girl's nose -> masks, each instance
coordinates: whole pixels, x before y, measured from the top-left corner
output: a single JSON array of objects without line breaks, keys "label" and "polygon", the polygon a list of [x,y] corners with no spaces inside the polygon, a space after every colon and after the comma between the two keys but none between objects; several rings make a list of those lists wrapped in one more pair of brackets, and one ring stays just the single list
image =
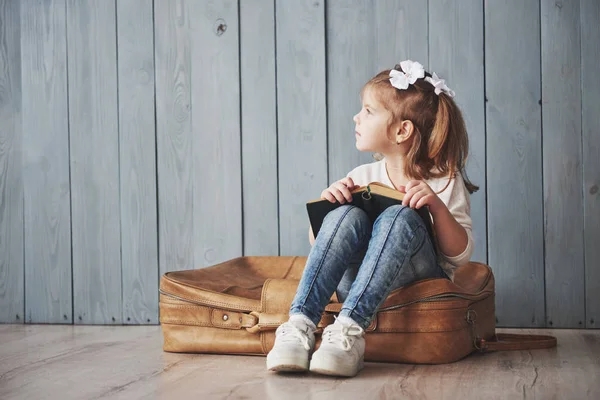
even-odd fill
[{"label": "girl's nose", "polygon": [[355,114],[353,117],[353,121],[356,123],[358,123],[358,114]]}]

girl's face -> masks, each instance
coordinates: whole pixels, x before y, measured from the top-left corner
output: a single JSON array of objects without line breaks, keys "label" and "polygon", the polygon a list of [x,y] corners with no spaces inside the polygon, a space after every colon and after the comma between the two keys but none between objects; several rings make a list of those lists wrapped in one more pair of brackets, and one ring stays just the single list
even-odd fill
[{"label": "girl's face", "polygon": [[372,90],[366,89],[362,99],[362,107],[359,113],[353,117],[355,124],[355,130],[356,146],[359,151],[384,152],[389,148],[392,143],[387,135],[389,122],[393,115],[380,104],[372,94]]}]

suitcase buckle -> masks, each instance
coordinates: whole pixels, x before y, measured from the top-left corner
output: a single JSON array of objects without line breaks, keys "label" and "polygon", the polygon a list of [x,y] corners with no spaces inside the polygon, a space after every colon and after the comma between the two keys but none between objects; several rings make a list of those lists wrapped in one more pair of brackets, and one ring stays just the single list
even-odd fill
[{"label": "suitcase buckle", "polygon": [[477,313],[472,309],[467,309],[466,319],[467,323],[471,326],[471,335],[473,342],[474,347],[479,351],[483,352],[487,349],[487,345],[485,344],[485,340],[477,335],[476,324],[475,324],[477,317]]}]

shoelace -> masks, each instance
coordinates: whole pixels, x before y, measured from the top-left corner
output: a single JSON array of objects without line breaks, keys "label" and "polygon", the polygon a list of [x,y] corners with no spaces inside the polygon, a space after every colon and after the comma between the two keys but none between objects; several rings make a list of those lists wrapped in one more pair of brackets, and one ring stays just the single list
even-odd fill
[{"label": "shoelace", "polygon": [[362,336],[364,331],[359,325],[353,325],[347,326],[340,323],[334,323],[334,324],[327,326],[323,332],[322,340],[324,340],[331,344],[338,345],[344,350],[349,351],[356,338]]},{"label": "shoelace", "polygon": [[310,345],[307,333],[302,331],[297,327],[291,323],[288,322],[281,325],[278,329],[281,336],[280,340],[282,343],[289,342],[295,342],[299,339],[304,348],[308,351],[310,350]]}]

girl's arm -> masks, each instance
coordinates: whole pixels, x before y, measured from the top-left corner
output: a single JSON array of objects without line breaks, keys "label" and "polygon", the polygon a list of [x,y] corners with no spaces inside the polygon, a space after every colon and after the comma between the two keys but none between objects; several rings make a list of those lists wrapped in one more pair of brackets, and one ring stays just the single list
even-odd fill
[{"label": "girl's arm", "polygon": [[468,243],[468,236],[464,227],[458,223],[445,205],[442,203],[435,209],[430,209],[434,222],[434,227],[441,252],[445,255],[450,257],[454,257],[462,254],[467,247]]},{"label": "girl's arm", "polygon": [[[469,207],[469,198],[465,194],[464,186],[456,185],[457,180],[455,179],[450,182],[449,192],[450,198],[454,194],[455,204],[449,206],[454,210],[452,214],[445,202],[438,196],[426,182],[418,180],[410,180],[406,186],[400,186],[399,191],[405,194],[402,204],[414,208],[420,208],[421,206],[428,205],[433,218],[435,232],[437,237],[440,252],[451,262],[463,263],[469,259],[471,255],[472,249],[470,245],[472,241],[466,229],[462,224],[458,222],[454,215],[459,215],[461,219],[470,226]],[[454,260],[449,260],[452,258],[457,258]]]}]

